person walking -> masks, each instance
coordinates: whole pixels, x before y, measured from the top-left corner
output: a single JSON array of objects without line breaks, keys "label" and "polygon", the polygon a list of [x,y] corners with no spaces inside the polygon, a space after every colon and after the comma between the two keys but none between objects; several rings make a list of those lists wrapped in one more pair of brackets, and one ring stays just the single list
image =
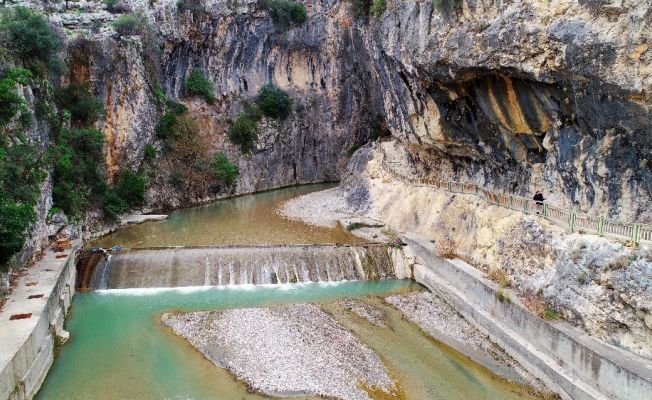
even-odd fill
[{"label": "person walking", "polygon": [[543,206],[544,197],[541,191],[537,190],[533,198],[537,207],[537,209],[536,214],[540,214],[540,211]]}]

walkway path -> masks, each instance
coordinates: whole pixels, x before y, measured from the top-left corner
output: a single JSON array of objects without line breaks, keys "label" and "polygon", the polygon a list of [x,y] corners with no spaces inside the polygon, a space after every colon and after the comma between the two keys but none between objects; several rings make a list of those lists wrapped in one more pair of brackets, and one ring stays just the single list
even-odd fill
[{"label": "walkway path", "polygon": [[450,181],[442,181],[431,178],[418,178],[410,177],[398,172],[398,169],[405,170],[405,162],[393,160],[386,155],[384,150],[382,164],[385,170],[397,179],[409,184],[428,187],[449,192],[475,195],[491,204],[531,214],[537,214],[561,226],[567,227],[572,231],[587,232],[622,240],[627,240],[637,243],[645,243],[652,244],[652,225],[621,221],[608,219],[604,217],[592,217],[588,215],[574,212],[545,202],[538,206],[534,200],[514,195],[492,192],[474,184]]}]

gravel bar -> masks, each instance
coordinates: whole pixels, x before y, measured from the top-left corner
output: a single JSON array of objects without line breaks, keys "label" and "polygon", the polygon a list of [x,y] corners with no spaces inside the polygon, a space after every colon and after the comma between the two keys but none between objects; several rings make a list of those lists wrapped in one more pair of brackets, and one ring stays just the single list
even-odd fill
[{"label": "gravel bar", "polygon": [[393,383],[379,356],[362,343],[350,332],[346,330],[329,315],[313,304],[298,304],[267,308],[238,309],[206,312],[165,313],[161,320],[177,334],[185,338],[206,357],[216,365],[224,367],[254,390],[271,396],[310,395],[322,396],[347,400],[366,400],[370,398],[359,383],[389,391]]}]

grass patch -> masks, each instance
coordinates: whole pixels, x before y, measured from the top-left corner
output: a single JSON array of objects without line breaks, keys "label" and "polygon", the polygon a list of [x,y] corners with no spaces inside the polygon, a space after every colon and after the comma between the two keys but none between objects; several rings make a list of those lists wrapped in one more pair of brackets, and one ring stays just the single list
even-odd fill
[{"label": "grass patch", "polygon": [[351,231],[363,228],[379,228],[383,226],[384,225],[372,224],[368,224],[360,222],[354,222],[347,224],[346,229],[347,231]]}]

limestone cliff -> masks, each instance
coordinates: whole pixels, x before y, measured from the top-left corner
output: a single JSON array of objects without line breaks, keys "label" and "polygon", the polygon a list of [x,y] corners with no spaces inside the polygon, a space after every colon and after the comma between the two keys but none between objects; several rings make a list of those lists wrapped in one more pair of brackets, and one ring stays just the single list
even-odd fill
[{"label": "limestone cliff", "polygon": [[[216,90],[218,100],[212,105],[192,104],[211,150],[221,149],[237,161],[242,172],[236,192],[246,192],[295,183],[337,179],[345,162],[348,149],[368,138],[369,116],[382,112],[392,133],[407,151],[410,167],[419,174],[474,182],[523,195],[542,187],[550,200],[582,211],[645,221],[652,220],[649,208],[652,190],[650,112],[652,16],[650,1],[492,0],[390,1],[381,16],[354,16],[349,1],[304,1],[308,11],[307,23],[287,30],[275,27],[263,3],[257,1],[189,0],[183,8],[173,0],[150,1],[122,1],[127,9],[145,11],[157,40],[145,43],[140,36],[118,37],[108,23],[116,17],[97,1],[50,5],[51,20],[64,28],[71,37],[83,34],[96,41],[99,51],[89,52],[70,77],[90,81],[105,105],[105,118],[100,124],[107,136],[105,149],[108,172],[113,173],[121,166],[137,167],[146,143],[155,143],[154,127],[161,111],[156,107],[153,80],[158,80],[166,96],[189,101],[184,95],[184,79],[193,67],[206,71]],[[297,102],[291,119],[263,129],[255,153],[244,157],[224,138],[229,118],[235,118],[243,99],[251,99],[262,84],[271,81],[290,92]],[[215,195],[201,190],[182,195],[167,184],[166,174],[159,171],[149,197],[151,207],[176,206],[205,200]],[[154,51],[157,68],[152,68],[147,55],[153,45],[161,51]]]},{"label": "limestone cliff", "polygon": [[651,221],[652,172],[651,168],[652,136],[650,115],[652,79],[650,43],[652,39],[652,3],[647,0],[534,0],[396,1],[392,1],[382,16],[367,28],[367,42],[391,131],[408,149],[414,166],[421,174],[477,183],[522,195],[533,193],[535,188],[543,188],[550,200],[587,212],[602,213],[633,220]]}]

